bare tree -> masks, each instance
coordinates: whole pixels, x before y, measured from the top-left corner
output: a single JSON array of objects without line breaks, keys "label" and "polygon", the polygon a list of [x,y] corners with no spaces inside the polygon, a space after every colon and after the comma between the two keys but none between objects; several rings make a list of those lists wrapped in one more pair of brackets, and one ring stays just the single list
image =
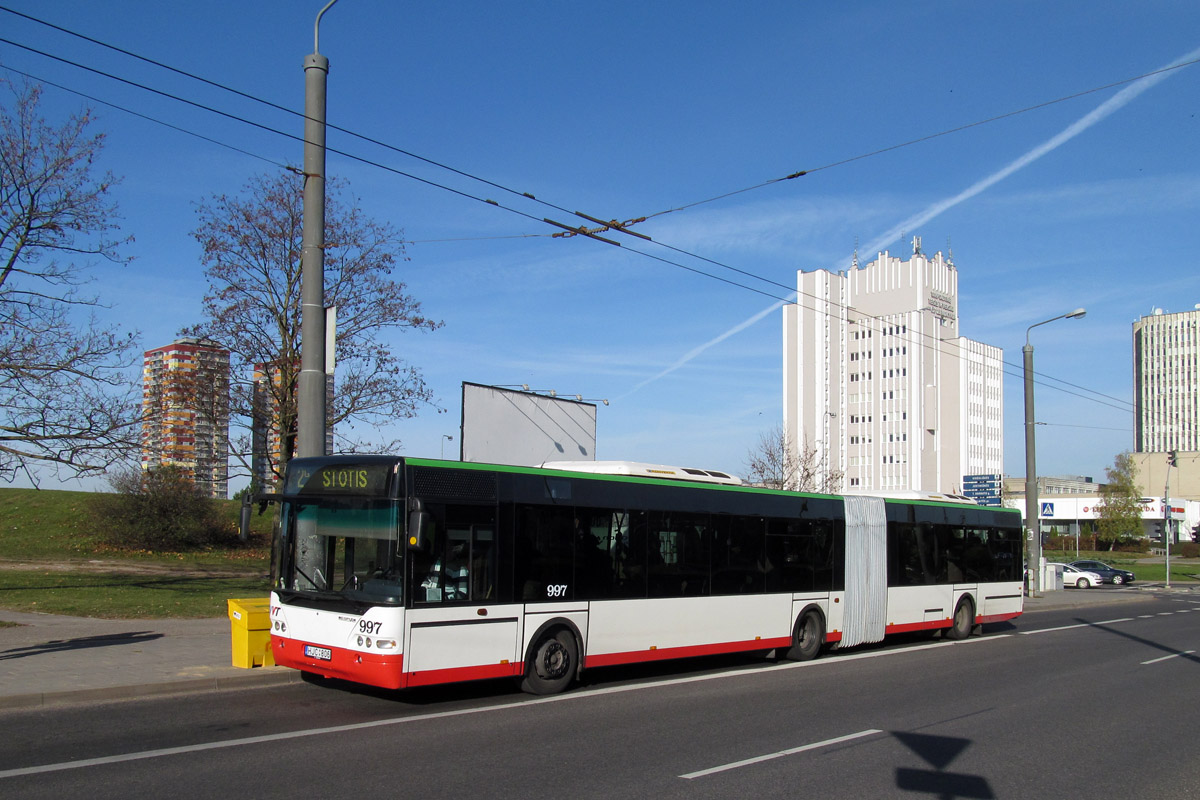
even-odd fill
[{"label": "bare tree", "polygon": [[[253,386],[234,380],[230,407],[251,430],[254,417],[270,425],[279,442],[278,457],[271,456],[271,472],[279,478],[295,447],[297,383],[301,350],[301,258],[303,226],[303,184],[299,175],[262,175],[249,181],[240,195],[212,197],[198,206],[199,225],[192,234],[201,245],[209,289],[204,299],[205,321],[184,331],[186,335],[213,338],[231,351],[235,375],[256,371],[262,376]],[[368,218],[342,183],[330,180],[326,203],[325,288],[326,304],[337,306],[336,387],[329,413],[330,424],[356,422],[374,425],[411,417],[433,397],[418,369],[395,355],[380,338],[388,330],[436,330],[442,323],[424,317],[419,302],[406,292],[405,284],[389,277],[405,256],[400,230]],[[235,437],[233,453],[248,469],[252,436]]]},{"label": "bare tree", "polygon": [[748,470],[747,479],[750,483],[768,488],[796,491],[830,493],[839,491],[843,475],[842,470],[829,470],[825,456],[805,438],[801,447],[796,447],[792,438],[783,427],[778,425],[760,435],[757,446],[748,452],[746,464]]},{"label": "bare tree", "polygon": [[136,450],[138,437],[135,388],[128,371],[136,356],[135,336],[99,322],[94,312],[101,306],[97,297],[86,291],[88,261],[96,257],[120,263],[118,249],[125,241],[116,238],[116,208],[108,194],[115,181],[111,174],[94,175],[94,164],[101,152],[105,135],[91,132],[93,117],[86,109],[55,126],[40,115],[41,88],[30,85],[18,87],[0,79],[0,88],[13,99],[0,108],[0,478],[10,481],[23,472],[37,485],[37,465],[64,468],[74,476],[101,473]]}]

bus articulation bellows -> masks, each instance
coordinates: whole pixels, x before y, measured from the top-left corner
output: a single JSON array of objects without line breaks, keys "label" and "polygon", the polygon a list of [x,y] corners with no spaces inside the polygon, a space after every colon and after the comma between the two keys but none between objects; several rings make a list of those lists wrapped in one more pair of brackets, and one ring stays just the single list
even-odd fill
[{"label": "bus articulation bellows", "polygon": [[744,486],[723,473],[680,471],[687,479],[606,473],[604,467],[528,468],[397,457],[349,455],[293,459],[279,496],[278,575],[271,596],[271,645],[275,662],[313,674],[394,689],[468,680],[514,678],[531,693],[546,694],[565,689],[586,668],[713,654],[771,650],[798,661],[816,657],[823,648],[881,641],[888,633],[937,630],[949,638],[966,638],[978,624],[1018,617],[1023,601],[1021,520],[1017,512],[946,500],[805,494]]}]

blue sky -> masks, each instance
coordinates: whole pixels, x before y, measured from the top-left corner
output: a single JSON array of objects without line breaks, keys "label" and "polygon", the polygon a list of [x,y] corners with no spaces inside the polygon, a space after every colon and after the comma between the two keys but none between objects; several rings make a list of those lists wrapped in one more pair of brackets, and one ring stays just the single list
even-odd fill
[{"label": "blue sky", "polygon": [[[1040,472],[1101,477],[1115,454],[1132,446],[1132,321],[1158,307],[1180,312],[1200,303],[1200,64],[1167,72],[1144,84],[1123,84],[862,159],[879,150],[1139,76],[1200,55],[1200,5],[1182,2],[798,2],[394,3],[340,0],[323,19],[319,49],[330,61],[328,121],[573,211],[620,220],[659,213],[808,169],[810,174],[648,220],[636,229],[658,241],[791,287],[797,270],[844,267],[857,244],[864,263],[882,249],[906,256],[916,234],[927,252],[951,247],[959,272],[961,332],[1005,350],[1005,472],[1024,473],[1020,352],[1028,325],[1083,305],[1088,317],[1036,329]],[[525,213],[526,217],[333,154],[328,173],[345,178],[373,215],[398,225],[411,243],[400,277],[444,328],[432,335],[398,335],[393,347],[424,371],[445,413],[431,409],[390,429],[410,454],[438,456],[445,435],[458,436],[461,382],[520,384],[611,401],[599,409],[597,455],[741,471],[758,435],[781,421],[781,311],[771,310],[785,290],[652,245],[625,240],[648,253],[760,289],[763,295],[586,238],[554,239],[542,216],[573,224],[563,213],[331,131],[328,145]],[[171,342],[181,326],[198,320],[205,285],[194,240],[195,202],[221,192],[235,192],[253,175],[302,160],[298,142],[0,43],[0,63],[262,156],[263,161],[93,102],[108,140],[103,166],[124,178],[116,193],[134,261],[125,267],[97,263],[92,273],[115,321],[140,331],[145,349]],[[193,3],[0,0],[7,7],[293,109],[303,107],[303,69],[319,2]],[[0,11],[0,36],[299,136],[296,119]],[[85,101],[48,88],[47,110],[65,113]]]}]

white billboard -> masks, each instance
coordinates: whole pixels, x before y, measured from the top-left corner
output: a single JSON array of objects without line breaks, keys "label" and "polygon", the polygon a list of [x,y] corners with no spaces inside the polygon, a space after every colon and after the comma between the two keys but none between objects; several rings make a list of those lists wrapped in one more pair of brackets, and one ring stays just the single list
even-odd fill
[{"label": "white billboard", "polygon": [[536,466],[548,461],[595,461],[596,405],[585,401],[545,395],[534,392],[463,382],[462,387],[462,415],[460,453],[463,461],[528,466]]}]

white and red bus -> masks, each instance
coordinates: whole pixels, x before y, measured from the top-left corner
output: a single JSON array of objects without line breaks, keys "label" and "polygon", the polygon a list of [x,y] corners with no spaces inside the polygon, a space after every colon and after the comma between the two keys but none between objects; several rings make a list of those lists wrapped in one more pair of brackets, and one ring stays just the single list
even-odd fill
[{"label": "white and red bus", "polygon": [[271,645],[275,663],[320,675],[392,689],[507,676],[518,680],[526,691],[542,694],[562,691],[587,668],[712,654],[772,650],[791,659],[814,659],[825,646],[846,647],[879,640],[895,632],[936,631],[958,640],[984,622],[1012,619],[1022,613],[1022,532],[1017,512],[943,499],[816,495],[748,487],[723,473],[621,463],[528,468],[397,457],[349,455],[292,460],[279,501],[279,572],[271,596]]}]

